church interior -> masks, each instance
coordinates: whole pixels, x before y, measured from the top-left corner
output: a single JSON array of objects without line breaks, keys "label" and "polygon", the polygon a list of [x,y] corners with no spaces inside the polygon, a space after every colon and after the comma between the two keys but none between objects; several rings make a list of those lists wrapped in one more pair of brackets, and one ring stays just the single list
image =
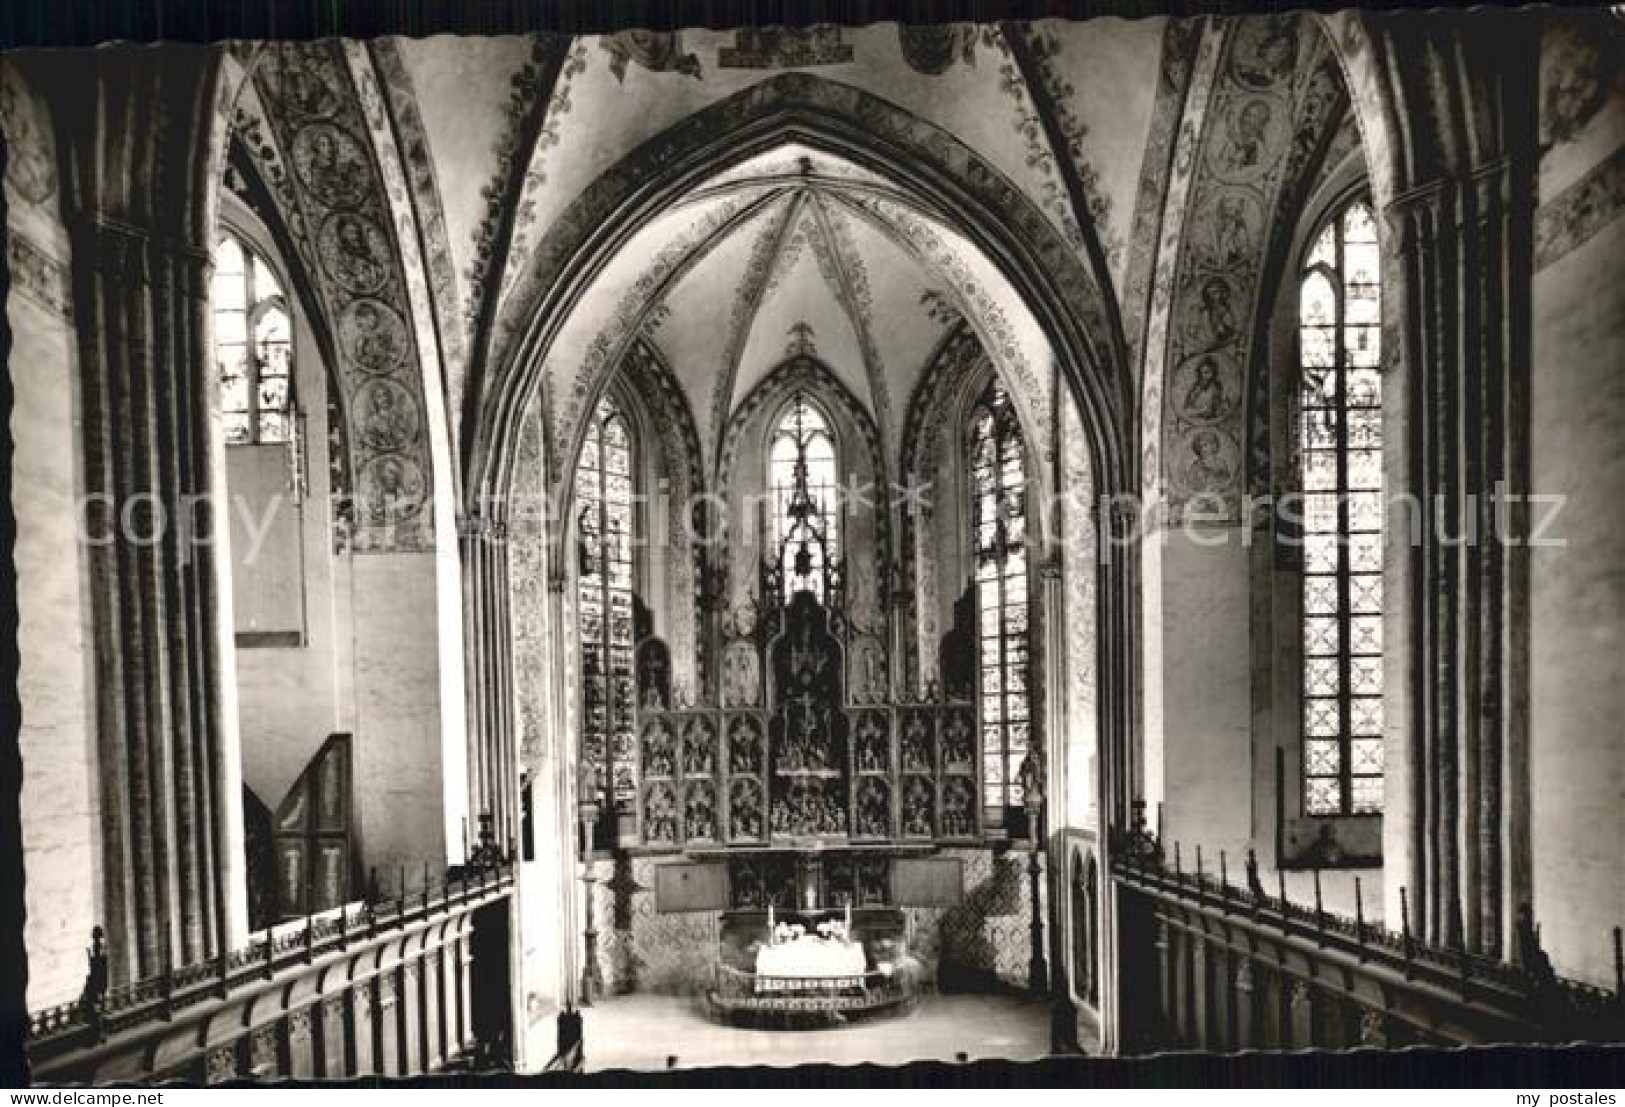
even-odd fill
[{"label": "church interior", "polygon": [[28,1063],[43,1082],[569,1071],[1532,1042],[1625,1041],[1625,680],[1625,23],[1607,9],[1362,12],[268,42],[8,52],[2,62],[11,459],[20,785],[7,791]]}]

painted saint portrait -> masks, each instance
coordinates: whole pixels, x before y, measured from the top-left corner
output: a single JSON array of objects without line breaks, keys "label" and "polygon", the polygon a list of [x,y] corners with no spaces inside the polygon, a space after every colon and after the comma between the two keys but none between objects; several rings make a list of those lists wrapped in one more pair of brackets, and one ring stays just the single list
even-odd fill
[{"label": "painted saint portrait", "polygon": [[1239,332],[1231,287],[1223,277],[1208,277],[1202,282],[1196,302],[1187,308],[1188,314],[1185,326],[1187,341],[1199,349],[1213,349],[1231,342]]},{"label": "painted saint portrait", "polygon": [[378,381],[364,386],[359,399],[359,426],[358,439],[367,449],[382,453],[400,450],[413,441],[418,427],[418,418],[411,398],[405,390],[398,385],[385,381]]},{"label": "painted saint portrait", "polygon": [[281,107],[292,115],[307,118],[329,118],[337,112],[340,102],[338,87],[339,75],[324,47],[316,44],[285,46],[271,55],[263,70]]},{"label": "painted saint portrait", "polygon": [[1249,181],[1258,178],[1271,168],[1283,144],[1278,141],[1282,123],[1271,100],[1254,96],[1243,99],[1233,106],[1225,123],[1220,142],[1216,144],[1212,157],[1214,170],[1223,179],[1234,181]]},{"label": "painted saint portrait", "polygon": [[372,293],[384,284],[387,274],[388,245],[384,232],[366,219],[351,213],[340,213],[324,223],[319,242],[319,250],[324,269],[334,280],[348,291],[359,294]]},{"label": "painted saint portrait", "polygon": [[1208,351],[1187,359],[1176,369],[1170,396],[1175,415],[1183,422],[1198,425],[1211,425],[1222,421],[1234,413],[1238,406],[1240,388],[1231,358],[1223,351]]},{"label": "painted saint portrait", "polygon": [[1225,191],[1218,198],[1205,221],[1207,226],[1207,263],[1216,268],[1233,270],[1251,265],[1254,255],[1254,228],[1261,223],[1260,206],[1255,198],[1243,191]]},{"label": "painted saint portrait", "polygon": [[355,368],[370,376],[390,374],[399,369],[405,361],[408,353],[407,337],[404,323],[394,309],[374,299],[358,299],[349,304],[339,318],[340,345],[348,354],[350,362]]},{"label": "painted saint portrait", "polygon": [[1219,493],[1229,487],[1236,474],[1235,449],[1220,431],[1212,428],[1199,428],[1188,437],[1186,453],[1179,472],[1180,484],[1191,495]]},{"label": "painted saint portrait", "polygon": [[1260,89],[1271,87],[1290,75],[1296,64],[1299,50],[1297,21],[1289,16],[1273,16],[1266,18],[1240,20],[1233,49],[1231,69],[1237,81],[1251,88]]},{"label": "painted saint portrait", "polygon": [[412,518],[421,510],[425,493],[423,476],[417,464],[409,459],[394,455],[376,457],[362,469],[360,482],[362,517],[364,523],[375,526],[386,526]]},{"label": "painted saint portrait", "polygon": [[301,130],[292,144],[292,163],[302,185],[321,203],[328,206],[354,206],[365,196],[370,180],[367,156],[360,144],[346,132],[329,123],[315,123]]}]

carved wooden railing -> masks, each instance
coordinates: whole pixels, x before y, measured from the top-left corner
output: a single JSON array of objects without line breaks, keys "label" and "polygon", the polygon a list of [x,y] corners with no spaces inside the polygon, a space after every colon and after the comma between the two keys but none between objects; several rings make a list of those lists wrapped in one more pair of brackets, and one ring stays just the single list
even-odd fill
[{"label": "carved wooden railing", "polygon": [[[327,1078],[428,1073],[454,1063],[494,1063],[491,1049],[503,1045],[506,996],[481,997],[472,969],[477,958],[506,957],[507,912],[513,885],[512,869],[505,864],[465,873],[385,901],[360,904],[273,928],[243,949],[110,990],[100,987],[96,952],[84,998],[30,1016],[28,1056],[34,1080],[53,1083],[169,1080],[213,1082],[235,1078]],[[506,985],[507,973],[481,969]]]},{"label": "carved wooden railing", "polygon": [[1209,1051],[1374,1047],[1625,1040],[1625,1001],[1619,993],[1557,977],[1532,943],[1528,965],[1515,965],[1422,944],[1407,933],[1299,904],[1264,891],[1249,859],[1244,887],[1233,886],[1222,876],[1167,864],[1159,851],[1120,852],[1111,865],[1118,906],[1123,1042],[1132,1053],[1186,1048]]}]

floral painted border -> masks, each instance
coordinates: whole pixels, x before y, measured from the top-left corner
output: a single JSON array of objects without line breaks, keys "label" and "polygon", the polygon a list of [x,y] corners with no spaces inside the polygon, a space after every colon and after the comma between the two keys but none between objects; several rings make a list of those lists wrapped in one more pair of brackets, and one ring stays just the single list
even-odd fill
[{"label": "floral painted border", "polygon": [[1625,208],[1625,146],[1621,146],[1584,176],[1537,209],[1535,220],[1535,270],[1539,271],[1557,262],[1575,250],[1616,219]]}]

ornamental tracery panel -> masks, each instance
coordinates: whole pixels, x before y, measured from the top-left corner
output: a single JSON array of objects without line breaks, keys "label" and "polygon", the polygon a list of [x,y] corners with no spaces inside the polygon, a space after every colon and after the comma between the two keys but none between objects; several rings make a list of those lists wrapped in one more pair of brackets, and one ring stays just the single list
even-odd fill
[{"label": "ornamental tracery panel", "polygon": [[[974,700],[873,703],[846,684],[845,620],[803,591],[774,616],[762,617],[754,635],[729,642],[729,656],[754,658],[736,667],[743,678],[732,696],[723,684],[724,707],[704,706],[687,710],[640,709],[637,731],[641,800],[638,833],[628,844],[653,849],[748,847],[810,840],[872,844],[975,839],[981,835],[980,770]],[[765,674],[757,695],[744,692]],[[757,705],[737,706],[739,699],[758,699]]]}]

